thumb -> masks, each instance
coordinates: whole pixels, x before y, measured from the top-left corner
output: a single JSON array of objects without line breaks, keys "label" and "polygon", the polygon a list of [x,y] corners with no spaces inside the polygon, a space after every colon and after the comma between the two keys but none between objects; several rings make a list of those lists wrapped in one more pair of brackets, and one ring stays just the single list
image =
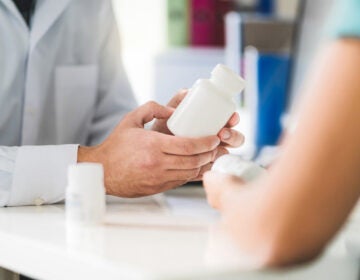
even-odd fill
[{"label": "thumb", "polygon": [[174,109],[167,107],[161,105],[153,101],[151,101],[141,106],[132,113],[132,121],[134,122],[136,126],[140,127],[144,127],[145,124],[153,120],[154,119],[167,119],[171,116],[174,111]]},{"label": "thumb", "polygon": [[177,108],[178,106],[183,100],[186,96],[188,92],[188,90],[186,89],[182,89],[171,99],[167,105],[169,107],[173,108]]}]

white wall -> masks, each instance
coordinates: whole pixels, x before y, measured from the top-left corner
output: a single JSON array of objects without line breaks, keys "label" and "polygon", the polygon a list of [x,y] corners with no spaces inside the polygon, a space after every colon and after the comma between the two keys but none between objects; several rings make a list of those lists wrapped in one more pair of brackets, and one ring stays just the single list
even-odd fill
[{"label": "white wall", "polygon": [[153,79],[154,74],[153,67],[153,57],[164,48],[166,41],[166,0],[113,0],[115,12],[118,20],[122,41],[122,50],[125,67],[137,98],[141,104],[153,97],[153,88],[154,90]]}]

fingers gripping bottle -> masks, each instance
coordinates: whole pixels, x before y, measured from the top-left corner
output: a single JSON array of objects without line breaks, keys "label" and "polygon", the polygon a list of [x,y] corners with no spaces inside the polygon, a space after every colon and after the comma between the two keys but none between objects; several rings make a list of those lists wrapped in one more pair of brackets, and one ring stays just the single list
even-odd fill
[{"label": "fingers gripping bottle", "polygon": [[245,81],[226,66],[218,64],[212,72],[210,79],[200,79],[196,82],[187,95],[169,119],[167,125],[170,131],[177,136],[194,138],[215,135],[224,127],[232,115],[236,110],[236,105],[234,97],[242,91],[245,87]]}]

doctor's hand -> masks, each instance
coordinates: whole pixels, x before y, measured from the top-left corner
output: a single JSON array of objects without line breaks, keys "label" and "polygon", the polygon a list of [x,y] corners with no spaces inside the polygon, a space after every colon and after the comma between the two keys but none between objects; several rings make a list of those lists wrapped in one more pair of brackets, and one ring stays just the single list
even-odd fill
[{"label": "doctor's hand", "polygon": [[[234,113],[231,117],[226,125],[218,134],[218,135],[222,142],[221,145],[226,148],[236,148],[241,146],[244,142],[245,138],[241,133],[236,130],[231,129],[239,123],[240,119],[238,113]],[[170,101],[167,106],[171,108],[176,109],[181,102],[185,97],[189,91],[187,89],[183,89],[178,92]],[[152,130],[166,134],[172,135],[166,124],[168,119],[159,119],[155,121]]]},{"label": "doctor's hand", "polygon": [[202,173],[208,170],[214,160],[223,151],[219,147],[220,141],[217,136],[213,136],[194,139],[182,138],[164,134],[154,131],[146,131],[143,126],[154,119],[168,119],[174,110],[151,102],[149,102],[128,114],[103,143],[94,147],[79,147],[78,154],[78,162],[97,162],[103,164],[105,172],[105,183],[107,194],[125,197],[135,197],[154,194],[165,191],[183,184],[189,181],[197,180],[202,177]]}]

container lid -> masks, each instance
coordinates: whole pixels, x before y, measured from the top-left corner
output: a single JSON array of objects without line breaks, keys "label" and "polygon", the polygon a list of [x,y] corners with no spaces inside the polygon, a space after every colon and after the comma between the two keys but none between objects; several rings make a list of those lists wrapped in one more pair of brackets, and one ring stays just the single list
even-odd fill
[{"label": "container lid", "polygon": [[244,90],[246,86],[246,81],[234,72],[229,68],[224,65],[220,64],[218,64],[211,73],[211,80],[224,90],[233,95],[237,94]]},{"label": "container lid", "polygon": [[104,174],[103,165],[96,163],[80,163],[78,164],[70,165],[68,169],[68,187],[80,191],[85,190],[91,193],[91,190],[95,190],[100,187],[104,187]]}]

